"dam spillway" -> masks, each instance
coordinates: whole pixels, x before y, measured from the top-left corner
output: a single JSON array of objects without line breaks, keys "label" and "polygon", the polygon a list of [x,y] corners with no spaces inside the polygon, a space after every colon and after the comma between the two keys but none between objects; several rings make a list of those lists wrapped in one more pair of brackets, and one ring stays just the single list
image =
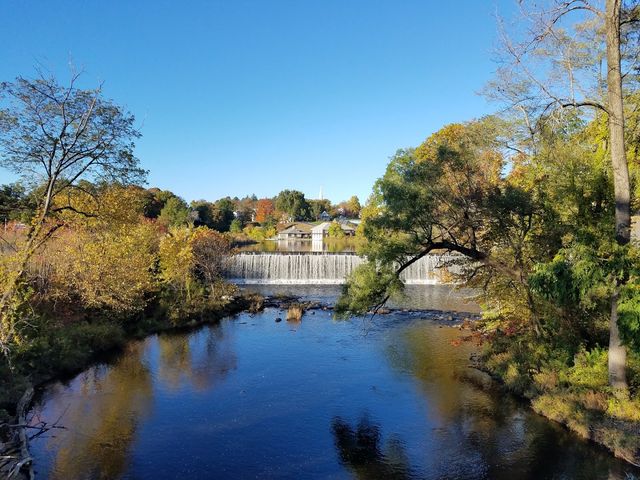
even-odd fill
[{"label": "dam spillway", "polygon": [[[359,265],[366,261],[361,257],[351,253],[250,253],[246,252],[237,254],[231,258],[226,275],[230,281],[240,284],[344,284],[347,276]],[[451,255],[427,255],[414,263],[403,272],[401,277],[406,284],[434,284],[441,283],[439,271],[444,261],[448,260]]]}]

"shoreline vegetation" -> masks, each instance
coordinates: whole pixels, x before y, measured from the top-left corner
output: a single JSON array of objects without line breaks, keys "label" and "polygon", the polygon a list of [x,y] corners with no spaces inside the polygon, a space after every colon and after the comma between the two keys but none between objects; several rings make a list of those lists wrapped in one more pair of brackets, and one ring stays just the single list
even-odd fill
[{"label": "shoreline vegetation", "polygon": [[[402,292],[401,272],[436,250],[450,253],[444,265],[453,283],[476,290],[482,314],[466,339],[483,345],[479,366],[530,403],[535,411],[604,446],[630,463],[640,464],[640,238],[632,238],[632,214],[640,213],[640,77],[636,61],[640,56],[640,6],[637,1],[604,0],[599,6],[583,0],[564,2],[552,0],[546,7],[521,1],[521,20],[531,28],[503,32],[500,68],[483,93],[500,104],[496,114],[442,126],[417,147],[397,150],[363,208],[356,196],[335,206],[325,199],[307,200],[300,191],[284,190],[275,197],[186,201],[169,191],[142,188],[147,174],[134,154],[139,135],[133,114],[104,96],[101,88],[80,88],[76,72],[65,85],[47,74],[0,83],[0,166],[19,176],[22,182],[0,187],[0,209],[5,221],[0,238],[0,397],[0,407],[16,406],[24,391],[55,373],[76,372],[97,356],[151,332],[193,326],[243,308],[262,308],[259,298],[241,300],[237,287],[224,281],[225,265],[236,252],[234,243],[273,239],[280,225],[307,220],[360,217],[356,232],[357,253],[367,259],[352,272],[334,309],[337,316],[347,317],[384,312],[387,302]],[[24,438],[24,427],[8,428],[10,412],[0,412],[2,442],[17,431]],[[290,304],[289,321],[299,321],[306,306]],[[336,222],[328,248],[338,249],[342,230]],[[28,457],[16,466],[29,466]]]}]

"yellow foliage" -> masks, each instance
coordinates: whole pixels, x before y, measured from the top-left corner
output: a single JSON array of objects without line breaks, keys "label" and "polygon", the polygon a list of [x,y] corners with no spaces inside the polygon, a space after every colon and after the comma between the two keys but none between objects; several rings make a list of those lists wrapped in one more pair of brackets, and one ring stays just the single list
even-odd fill
[{"label": "yellow foliage", "polygon": [[160,273],[161,278],[164,283],[181,292],[186,293],[188,299],[194,282],[192,273],[195,263],[192,245],[192,239],[194,235],[194,230],[187,228],[172,228],[167,235],[161,240],[159,249]]},{"label": "yellow foliage", "polygon": [[61,219],[70,225],[93,228],[118,227],[125,225],[134,225],[140,222],[143,210],[143,198],[139,187],[126,187],[118,185],[111,185],[96,192],[88,190],[70,189],[63,195],[55,198],[54,209],[58,209]]},{"label": "yellow foliage", "polygon": [[[58,252],[58,259],[53,263],[56,272],[54,281],[61,291],[68,292],[70,286],[72,292],[79,296],[86,307],[99,309],[106,308],[121,313],[128,313],[142,310],[146,306],[146,295],[155,289],[154,270],[157,247],[157,232],[152,225],[145,223],[129,227],[122,226],[105,231],[93,232],[87,229],[76,229],[66,235],[65,242]],[[56,253],[50,250],[49,255]]]}]

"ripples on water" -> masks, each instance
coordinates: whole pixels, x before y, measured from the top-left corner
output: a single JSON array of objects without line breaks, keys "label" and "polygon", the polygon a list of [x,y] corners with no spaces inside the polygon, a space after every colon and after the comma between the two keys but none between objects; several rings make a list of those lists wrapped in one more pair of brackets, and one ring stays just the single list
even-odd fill
[{"label": "ripples on water", "polygon": [[[68,430],[55,430],[55,436],[35,439],[32,445],[37,473],[41,478],[64,479],[282,478],[437,479],[621,479],[639,472],[528,410],[524,405],[497,390],[483,375],[467,367],[473,345],[452,346],[460,331],[399,314],[378,317],[372,322],[363,320],[333,321],[329,312],[306,313],[301,323],[275,322],[285,312],[269,310],[257,315],[243,314],[191,333],[155,336],[132,344],[110,364],[92,367],[67,383],[55,383],[47,388],[33,414],[47,421],[59,420]],[[308,297],[330,295],[323,289],[307,292]]]}]

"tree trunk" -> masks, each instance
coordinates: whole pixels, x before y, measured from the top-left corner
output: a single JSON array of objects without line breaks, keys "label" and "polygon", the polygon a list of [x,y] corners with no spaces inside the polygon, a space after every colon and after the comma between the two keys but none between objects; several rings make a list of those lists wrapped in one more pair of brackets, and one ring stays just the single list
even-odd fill
[{"label": "tree trunk", "polygon": [[619,292],[619,287],[616,287],[615,291],[611,299],[610,336],[609,342],[608,359],[609,385],[619,392],[626,392],[628,388],[626,377],[626,359],[627,355],[626,348],[621,343],[620,334],[617,320],[618,320],[617,308]]},{"label": "tree trunk", "polygon": [[[621,0],[606,0],[605,20],[607,67],[608,113],[609,125],[610,149],[614,181],[616,240],[621,246],[630,243],[630,225],[631,221],[630,202],[630,184],[628,167],[625,148],[625,133],[621,66],[620,35],[620,24]],[[627,385],[625,368],[626,358],[626,349],[621,343],[619,332],[617,308],[619,289],[617,284],[611,299],[610,335],[609,354],[609,380],[611,387],[622,390],[627,390]]]}]

